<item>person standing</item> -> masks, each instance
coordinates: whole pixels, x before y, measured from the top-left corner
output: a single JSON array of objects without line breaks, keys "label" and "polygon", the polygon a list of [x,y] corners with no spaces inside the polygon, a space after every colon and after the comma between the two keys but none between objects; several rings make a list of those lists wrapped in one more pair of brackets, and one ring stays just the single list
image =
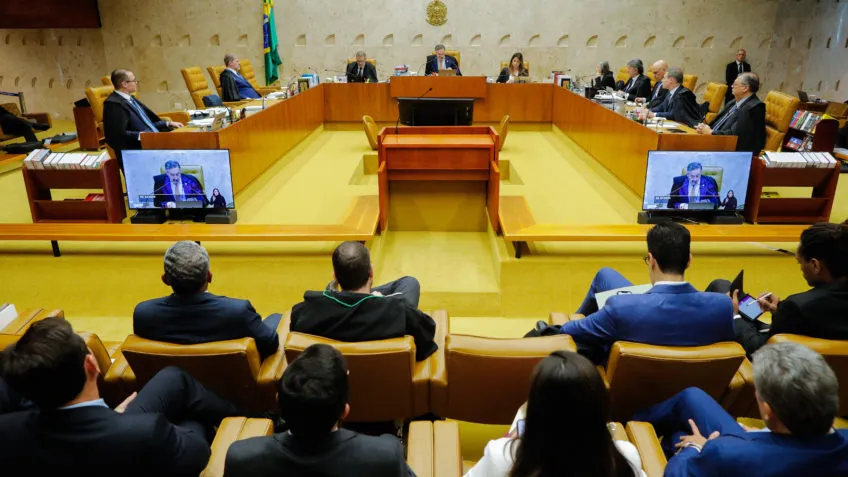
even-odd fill
[{"label": "person standing", "polygon": [[726,77],[727,91],[725,97],[726,102],[731,100],[733,96],[731,88],[736,78],[743,73],[751,72],[751,68],[750,64],[746,62],[746,50],[742,49],[739,49],[736,54],[736,59],[726,65]]}]

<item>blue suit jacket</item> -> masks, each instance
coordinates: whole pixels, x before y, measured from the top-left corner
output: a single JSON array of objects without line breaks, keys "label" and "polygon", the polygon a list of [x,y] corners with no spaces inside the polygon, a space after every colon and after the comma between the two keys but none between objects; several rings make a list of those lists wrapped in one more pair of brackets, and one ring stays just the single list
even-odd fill
[{"label": "blue suit jacket", "polygon": [[[687,175],[684,175],[675,177],[669,194],[670,196],[667,206],[669,208],[677,208],[678,204],[685,203],[689,203],[689,198],[688,194],[689,188],[689,180]],[[717,183],[713,177],[702,174],[698,185],[700,201],[711,201],[714,205],[718,206],[719,198]]]},{"label": "blue suit jacket", "polygon": [[[438,57],[435,55],[429,55],[427,59],[425,71],[425,75],[429,75],[432,73],[439,73]],[[461,72],[459,68],[457,60],[453,56],[445,55],[445,64],[446,68],[456,70],[456,76],[462,76]]]},{"label": "blue suit jacket", "polygon": [[279,347],[279,338],[276,332],[263,324],[261,316],[257,313],[249,301],[220,296],[209,293],[200,293],[188,296],[172,295],[139,303],[133,312],[133,326],[135,334],[144,338],[159,341],[182,344],[195,344],[249,337],[254,338],[258,350],[263,359],[277,351]]},{"label": "blue suit jacket", "polygon": [[595,358],[598,351],[605,358],[612,344],[617,341],[625,341],[666,346],[700,346],[726,341],[735,341],[732,303],[729,297],[720,293],[701,292],[687,283],[678,285],[656,285],[644,294],[611,296],[600,310],[582,319],[568,322],[562,326],[561,333],[571,335],[577,344]]}]

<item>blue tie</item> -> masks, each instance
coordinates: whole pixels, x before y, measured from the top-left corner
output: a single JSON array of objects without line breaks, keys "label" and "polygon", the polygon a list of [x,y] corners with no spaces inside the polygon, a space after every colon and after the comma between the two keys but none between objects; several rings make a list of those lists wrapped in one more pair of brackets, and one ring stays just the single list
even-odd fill
[{"label": "blue tie", "polygon": [[716,130],[720,128],[736,110],[737,106],[735,102],[733,105],[727,112],[711,129]]},{"label": "blue tie", "polygon": [[130,95],[130,102],[140,116],[142,120],[149,129],[153,132],[160,132],[155,126],[150,120],[144,111],[136,100]]}]

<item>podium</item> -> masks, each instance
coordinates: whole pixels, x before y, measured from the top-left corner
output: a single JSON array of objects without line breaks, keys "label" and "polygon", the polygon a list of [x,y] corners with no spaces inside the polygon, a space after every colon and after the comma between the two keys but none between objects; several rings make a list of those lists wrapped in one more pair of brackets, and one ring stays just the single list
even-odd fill
[{"label": "podium", "polygon": [[[498,161],[499,135],[492,127],[470,126],[453,127],[420,127],[384,128],[378,137],[378,170],[380,225],[384,231],[390,224],[391,194],[402,193],[416,196],[417,204],[412,210],[408,209],[401,214],[404,220],[412,216],[424,216],[431,213],[440,220],[428,220],[422,217],[420,228],[411,230],[443,230],[442,225],[447,221],[462,226],[481,218],[465,215],[470,209],[477,213],[472,204],[481,203],[488,213],[489,222],[494,230],[498,230],[499,189],[500,173]],[[427,202],[440,194],[442,198],[437,207]],[[404,187],[404,182],[418,182],[413,190]],[[461,188],[463,183],[469,187]]]}]

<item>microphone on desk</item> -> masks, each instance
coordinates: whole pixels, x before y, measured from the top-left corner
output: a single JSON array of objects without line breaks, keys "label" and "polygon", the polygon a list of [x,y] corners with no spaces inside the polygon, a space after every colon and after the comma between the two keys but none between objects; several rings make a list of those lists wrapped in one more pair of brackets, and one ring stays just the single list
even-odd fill
[{"label": "microphone on desk", "polygon": [[420,74],[419,74],[422,67],[426,66],[427,62],[426,62],[419,66],[419,67],[416,71],[416,76],[420,76]]},{"label": "microphone on desk", "polygon": [[[400,117],[400,101],[398,101],[398,117],[396,122],[395,133],[397,136],[398,132]],[[430,86],[425,92],[416,98],[414,99],[418,100],[422,98],[434,89]]]}]

